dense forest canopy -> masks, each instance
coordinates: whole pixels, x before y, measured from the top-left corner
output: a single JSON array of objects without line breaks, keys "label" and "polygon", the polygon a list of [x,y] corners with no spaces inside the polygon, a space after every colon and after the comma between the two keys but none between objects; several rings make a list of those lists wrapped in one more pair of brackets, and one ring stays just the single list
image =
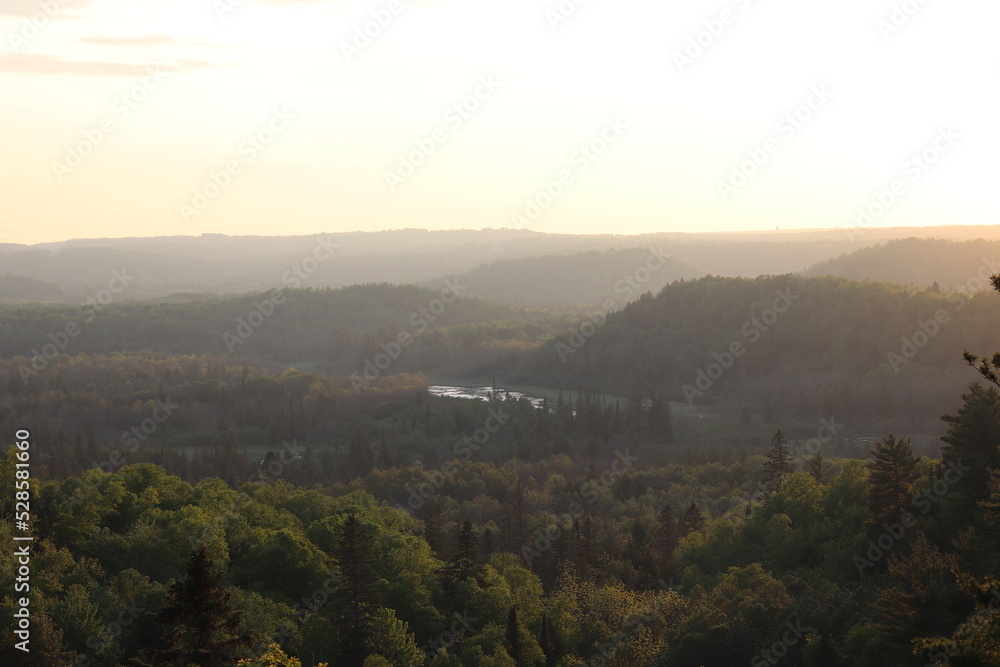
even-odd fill
[{"label": "dense forest canopy", "polygon": [[[413,285],[255,284],[254,291],[225,295],[211,277],[204,293],[141,300],[128,271],[70,303],[41,303],[60,286],[12,276],[0,284],[14,300],[0,308],[0,489],[23,488],[30,510],[9,493],[0,502],[0,540],[11,545],[22,519],[31,525],[31,654],[18,651],[17,552],[0,551],[0,663],[53,666],[187,665],[402,667],[730,666],[1000,665],[1000,362],[1000,302],[989,247],[956,243],[932,271],[886,277],[913,285],[826,276],[841,271],[866,280],[863,267],[931,253],[941,242],[904,240],[864,249],[815,268],[809,277],[793,273],[746,278],[704,274],[745,249],[745,238],[668,239],[686,255],[648,245],[610,250],[592,240],[550,239],[549,254],[518,255],[516,235],[496,233],[490,242],[510,244],[499,261],[477,261],[497,248],[472,231],[450,239],[469,244],[469,257]],[[489,386],[480,401],[433,395],[430,384]],[[803,256],[841,246],[818,232],[803,239]],[[231,238],[175,241],[191,257]],[[112,240],[101,253],[143,246],[156,256],[158,241]],[[775,234],[753,241],[763,257],[782,246],[790,242]],[[554,266],[563,277],[528,294],[525,287]],[[252,238],[243,251],[280,267]],[[369,247],[377,238],[346,235],[338,242]],[[400,234],[416,246],[435,243],[415,231]],[[87,255],[85,243],[67,243],[62,252]],[[18,466],[30,450],[30,476]]]}]

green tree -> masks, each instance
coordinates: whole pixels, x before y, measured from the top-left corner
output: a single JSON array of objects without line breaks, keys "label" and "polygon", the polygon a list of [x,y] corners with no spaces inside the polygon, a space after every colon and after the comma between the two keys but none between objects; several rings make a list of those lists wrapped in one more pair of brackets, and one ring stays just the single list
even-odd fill
[{"label": "green tree", "polygon": [[518,667],[522,667],[524,661],[523,656],[522,636],[523,630],[519,620],[516,606],[511,606],[508,613],[507,626],[505,636],[509,654],[514,660]]},{"label": "green tree", "polygon": [[417,644],[413,634],[409,632],[407,624],[396,617],[394,610],[382,607],[375,612],[373,619],[373,625],[377,642],[374,652],[366,657],[364,664],[368,664],[367,658],[373,655],[381,656],[393,667],[408,667],[424,663],[425,656]]},{"label": "green tree", "polygon": [[680,536],[680,531],[672,508],[668,503],[661,511],[657,519],[659,524],[655,540],[655,546],[661,557],[664,569],[668,569],[673,559],[673,554],[679,542]]},{"label": "green tree", "polygon": [[346,667],[360,667],[369,653],[376,637],[374,619],[379,600],[378,592],[375,587],[374,552],[374,541],[366,528],[353,513],[347,516],[340,530],[333,554],[340,568],[341,582],[334,595],[334,601],[340,624],[342,664]]},{"label": "green tree", "polygon": [[871,451],[873,459],[870,463],[870,488],[868,500],[869,518],[874,525],[878,526],[887,521],[897,521],[911,504],[912,486],[916,476],[916,461],[908,438],[897,438],[892,434],[887,434]]},{"label": "green tree", "polygon": [[787,442],[783,433],[779,430],[774,435],[771,442],[771,448],[767,455],[767,459],[763,468],[762,481],[764,488],[764,498],[768,497],[778,490],[785,476],[792,471],[792,456],[787,446]]},{"label": "green tree", "polygon": [[686,510],[682,520],[683,530],[683,535],[686,536],[694,532],[702,532],[705,528],[705,519],[702,511],[696,503],[692,502]]},{"label": "green tree", "polygon": [[[272,643],[265,649],[264,653],[257,657],[253,658],[246,658],[242,659],[237,663],[237,667],[301,667],[301,661],[297,658],[286,655],[277,644]],[[319,663],[315,667],[328,667],[326,663]]]},{"label": "green tree", "polygon": [[806,469],[809,474],[820,484],[828,484],[833,480],[836,475],[836,466],[825,458],[821,451],[808,461]]},{"label": "green tree", "polygon": [[186,576],[169,587],[166,607],[156,615],[156,620],[164,627],[163,647],[148,651],[149,662],[139,659],[138,664],[160,667],[165,666],[188,667],[192,665],[207,667],[233,663],[245,652],[251,641],[251,637],[236,634],[241,622],[241,614],[230,606],[230,595],[222,586],[223,573],[216,569],[205,547],[201,546],[188,559]]},{"label": "green tree", "polygon": [[979,385],[971,385],[968,392],[963,395],[963,404],[956,415],[947,415],[942,418],[948,425],[948,432],[943,438],[942,456],[945,466],[951,470],[946,474],[954,480],[942,504],[948,519],[965,522],[982,516],[982,508],[979,503],[988,501],[990,493],[989,470],[1000,468],[1000,392],[996,388]]}]

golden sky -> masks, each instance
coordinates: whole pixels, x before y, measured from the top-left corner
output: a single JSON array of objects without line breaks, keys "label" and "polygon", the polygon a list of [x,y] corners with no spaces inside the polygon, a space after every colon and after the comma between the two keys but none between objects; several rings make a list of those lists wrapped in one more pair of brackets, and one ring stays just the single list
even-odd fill
[{"label": "golden sky", "polygon": [[674,2],[626,0],[442,0],[354,2],[311,0],[0,0],[0,179],[3,195],[0,234],[6,242],[33,243],[71,238],[193,234],[290,234],[417,227],[434,229],[524,227],[544,232],[625,233],[839,227],[857,225],[859,206],[878,213],[871,225],[994,224],[999,58],[995,33],[1000,7],[994,0],[850,0],[834,3],[770,0]]}]

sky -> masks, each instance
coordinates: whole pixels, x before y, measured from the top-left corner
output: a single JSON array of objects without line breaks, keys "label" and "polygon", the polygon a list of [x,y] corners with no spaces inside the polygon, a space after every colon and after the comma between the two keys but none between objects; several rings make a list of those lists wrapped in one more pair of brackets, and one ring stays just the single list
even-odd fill
[{"label": "sky", "polygon": [[444,229],[519,228],[551,233],[646,233],[995,223],[1000,57],[995,33],[1000,7],[996,0],[846,0],[835,3],[771,0],[664,2],[629,0],[380,0],[0,0],[0,242],[33,243],[79,238],[219,233],[271,235],[410,228]]}]

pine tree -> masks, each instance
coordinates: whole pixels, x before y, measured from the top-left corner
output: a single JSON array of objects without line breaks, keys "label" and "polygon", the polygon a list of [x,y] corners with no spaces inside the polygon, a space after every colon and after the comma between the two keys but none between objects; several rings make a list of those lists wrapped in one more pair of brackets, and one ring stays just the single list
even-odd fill
[{"label": "pine tree", "polygon": [[354,427],[348,433],[348,464],[350,473],[357,477],[366,475],[371,471],[373,460],[373,452],[367,435],[363,429],[359,427]]},{"label": "pine tree", "polygon": [[763,469],[764,498],[768,497],[779,489],[785,476],[792,471],[792,457],[787,445],[787,441],[780,430],[774,434],[771,444],[772,446]]},{"label": "pine tree", "polygon": [[825,458],[820,451],[807,462],[807,471],[819,484],[827,484],[831,482],[836,475],[836,467]]},{"label": "pine tree", "polygon": [[166,607],[154,617],[164,628],[163,647],[147,651],[150,661],[136,660],[137,664],[161,667],[188,667],[192,665],[207,667],[233,663],[245,653],[251,642],[250,636],[235,634],[242,621],[241,614],[230,606],[230,595],[222,586],[223,573],[217,570],[205,547],[201,545],[188,560],[185,578],[172,584],[168,591]]},{"label": "pine tree", "polygon": [[885,521],[897,521],[910,505],[912,495],[911,488],[916,476],[916,461],[908,438],[897,438],[892,434],[888,434],[871,451],[874,458],[870,463],[869,517],[875,525],[880,525]]},{"label": "pine tree", "polygon": [[659,526],[656,538],[656,547],[662,557],[664,564],[664,569],[668,568],[673,559],[673,554],[678,544],[680,536],[676,519],[671,506],[667,504],[660,513],[658,517]]},{"label": "pine tree", "polygon": [[440,505],[437,501],[432,501],[428,503],[426,515],[424,522],[424,537],[431,549],[432,554],[440,558],[443,554],[444,538],[442,511]]},{"label": "pine tree", "polygon": [[558,656],[553,635],[553,630],[545,612],[543,612],[540,632],[539,643],[545,656],[545,661],[546,667],[555,667]]},{"label": "pine tree", "polygon": [[341,630],[341,663],[346,667],[361,667],[373,641],[373,617],[379,602],[375,584],[373,539],[354,514],[350,514],[345,520],[333,550],[334,557],[339,565],[341,577],[340,584],[333,597],[336,612],[339,617],[338,625]]},{"label": "pine tree", "polygon": [[963,404],[955,416],[947,415],[942,418],[949,425],[947,434],[943,437],[942,458],[945,465],[950,471],[945,474],[954,480],[949,486],[949,491],[941,503],[947,517],[955,526],[960,521],[966,523],[981,516],[982,509],[979,503],[988,500],[990,492],[989,479],[989,470],[1000,468],[1000,392],[996,388],[973,385],[963,397]]},{"label": "pine tree", "polygon": [[511,606],[509,612],[506,632],[505,637],[510,650],[509,651],[510,655],[519,667],[523,664],[523,649],[521,639],[521,628],[517,612],[516,606]]},{"label": "pine tree", "polygon": [[705,526],[705,519],[701,510],[696,503],[692,502],[685,512],[685,514],[682,520],[683,526],[683,532],[684,536],[694,532],[700,532],[704,530]]},{"label": "pine tree", "polygon": [[456,550],[454,555],[449,562],[446,574],[448,580],[453,585],[478,574],[479,569],[478,546],[478,535],[470,520],[465,520],[459,531]]}]

